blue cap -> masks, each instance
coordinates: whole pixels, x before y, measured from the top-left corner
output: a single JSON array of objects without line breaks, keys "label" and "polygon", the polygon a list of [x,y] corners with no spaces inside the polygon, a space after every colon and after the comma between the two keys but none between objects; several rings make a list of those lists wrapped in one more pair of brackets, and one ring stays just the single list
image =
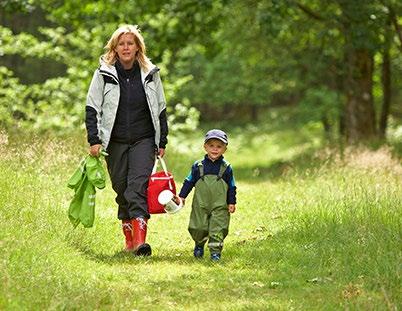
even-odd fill
[{"label": "blue cap", "polygon": [[204,142],[206,142],[211,139],[217,139],[221,141],[226,144],[228,144],[228,140],[227,135],[224,131],[217,129],[214,129],[210,130],[206,133]]}]

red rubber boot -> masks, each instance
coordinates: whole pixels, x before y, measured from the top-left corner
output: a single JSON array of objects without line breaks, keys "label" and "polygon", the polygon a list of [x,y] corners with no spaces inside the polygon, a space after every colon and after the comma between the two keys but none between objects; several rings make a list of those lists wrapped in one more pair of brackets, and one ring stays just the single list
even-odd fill
[{"label": "red rubber boot", "polygon": [[144,218],[139,217],[131,220],[131,224],[133,228],[133,240],[134,254],[137,256],[150,256],[152,252],[151,247],[149,244],[145,243],[147,231],[147,222],[148,220]]},{"label": "red rubber boot", "polygon": [[131,223],[130,220],[122,220],[122,225],[123,233],[125,237],[125,251],[130,252],[134,250],[133,237],[133,228]]}]

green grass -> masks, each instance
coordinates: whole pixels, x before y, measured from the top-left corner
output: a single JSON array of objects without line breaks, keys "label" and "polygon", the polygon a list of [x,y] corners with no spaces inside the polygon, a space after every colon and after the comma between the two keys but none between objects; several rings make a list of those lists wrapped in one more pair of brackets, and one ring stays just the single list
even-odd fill
[{"label": "green grass", "polygon": [[[289,138],[290,130],[277,131],[251,127],[229,130],[230,140],[227,158],[234,166],[238,188],[238,208],[232,219],[221,262],[214,264],[207,259],[197,260],[192,257],[193,244],[187,230],[190,207],[175,215],[154,215],[150,221],[148,240],[154,250],[151,258],[136,258],[122,252],[123,240],[110,183],[106,189],[98,192],[95,226],[89,230],[79,227],[74,230],[68,220],[67,211],[72,192],[66,186],[67,180],[85,153],[85,142],[80,138],[39,138],[21,140],[17,137],[9,137],[7,143],[3,132],[0,138],[0,283],[0,310],[294,310],[401,310],[402,218],[402,168],[399,160],[392,158],[388,149],[370,150],[346,150],[342,159],[336,151],[317,150],[320,145],[314,128],[306,129]],[[187,135],[186,142],[172,138],[166,159],[169,167],[174,173],[179,187],[194,160],[202,155],[202,131]]]}]

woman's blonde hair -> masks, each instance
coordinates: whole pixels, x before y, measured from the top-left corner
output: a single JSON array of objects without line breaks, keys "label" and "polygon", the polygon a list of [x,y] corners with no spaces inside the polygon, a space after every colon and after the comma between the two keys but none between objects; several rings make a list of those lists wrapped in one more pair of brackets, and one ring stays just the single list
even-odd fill
[{"label": "woman's blonde hair", "polygon": [[134,39],[136,44],[138,48],[136,55],[136,59],[139,63],[140,67],[145,71],[150,70],[151,63],[149,59],[146,55],[146,49],[143,36],[141,34],[139,29],[137,25],[123,25],[116,29],[105,46],[106,52],[102,57],[105,62],[110,65],[114,64],[118,58],[118,55],[115,50],[118,44],[119,38],[120,40],[121,35],[130,33],[134,35]]}]

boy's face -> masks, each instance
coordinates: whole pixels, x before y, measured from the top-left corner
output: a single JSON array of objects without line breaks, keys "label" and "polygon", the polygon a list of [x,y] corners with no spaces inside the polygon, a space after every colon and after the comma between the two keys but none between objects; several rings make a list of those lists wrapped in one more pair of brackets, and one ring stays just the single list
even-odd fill
[{"label": "boy's face", "polygon": [[226,151],[226,144],[225,144],[221,141],[217,139],[209,139],[208,141],[204,143],[204,148],[207,153],[208,157],[213,161],[214,161],[220,158],[222,154]]}]

